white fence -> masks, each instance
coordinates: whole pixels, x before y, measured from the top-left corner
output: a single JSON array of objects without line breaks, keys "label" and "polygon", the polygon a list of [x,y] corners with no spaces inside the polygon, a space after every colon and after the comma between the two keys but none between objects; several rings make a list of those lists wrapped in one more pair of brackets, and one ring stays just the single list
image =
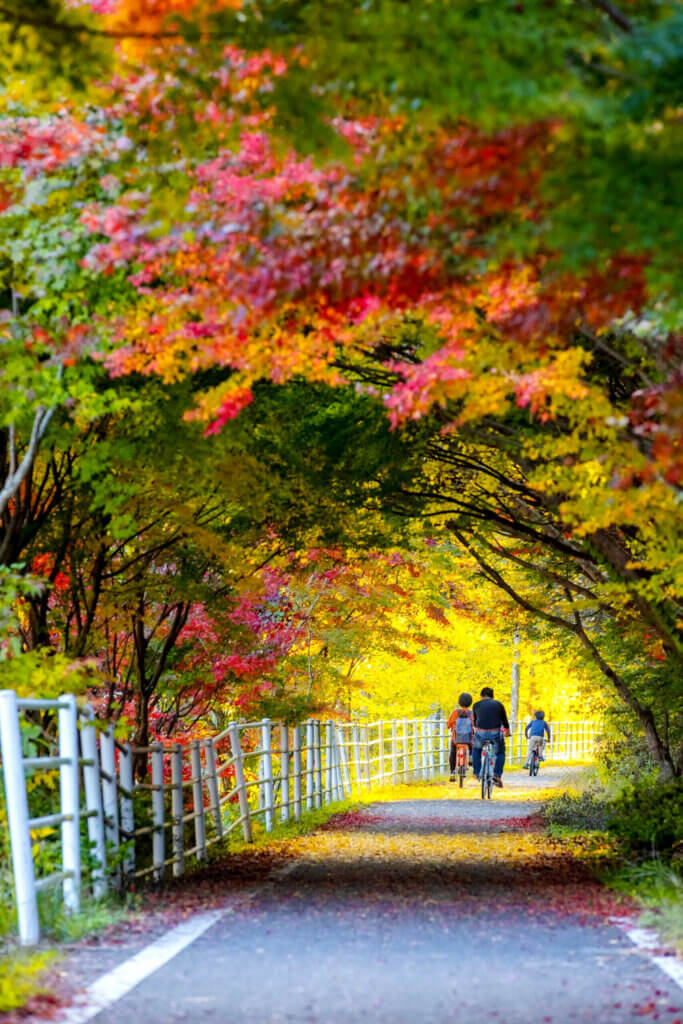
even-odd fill
[{"label": "white fence", "polygon": [[[233,722],[221,734],[187,743],[134,748],[115,740],[113,730],[96,724],[90,707],[79,710],[72,694],[54,701],[18,699],[13,690],[0,691],[0,735],[20,937],[23,945],[35,944],[39,937],[38,893],[60,884],[66,909],[76,912],[81,904],[83,846],[87,852],[88,882],[95,898],[126,879],[150,877],[159,882],[170,868],[174,876],[182,876],[189,861],[204,862],[208,848],[239,828],[245,841],[252,841],[252,821],[260,818],[267,832],[279,821],[299,820],[304,813],[350,797],[356,792],[386,783],[436,779],[448,772],[449,734],[441,716],[364,724],[311,720],[293,727],[269,721]],[[595,734],[591,723],[555,723],[555,741],[546,756],[551,760],[588,759]],[[23,756],[21,720],[26,713],[57,715],[56,751],[40,757]],[[28,778],[59,771],[59,812],[31,816]],[[526,750],[522,725],[509,742],[508,763],[519,763]],[[46,845],[50,845],[60,869],[41,875],[34,864],[43,862]],[[87,822],[87,840],[80,835],[82,821]]]}]

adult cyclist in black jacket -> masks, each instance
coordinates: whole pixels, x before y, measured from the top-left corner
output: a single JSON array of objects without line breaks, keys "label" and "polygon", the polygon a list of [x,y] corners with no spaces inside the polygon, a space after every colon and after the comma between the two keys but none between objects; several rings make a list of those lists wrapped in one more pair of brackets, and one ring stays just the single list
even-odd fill
[{"label": "adult cyclist in black jacket", "polygon": [[475,777],[479,777],[481,766],[481,751],[485,742],[490,741],[494,743],[495,756],[493,781],[496,786],[503,788],[502,776],[505,759],[505,743],[504,736],[509,734],[510,727],[506,711],[502,703],[494,699],[493,689],[485,686],[481,691],[481,699],[473,705],[474,725],[473,767]]}]

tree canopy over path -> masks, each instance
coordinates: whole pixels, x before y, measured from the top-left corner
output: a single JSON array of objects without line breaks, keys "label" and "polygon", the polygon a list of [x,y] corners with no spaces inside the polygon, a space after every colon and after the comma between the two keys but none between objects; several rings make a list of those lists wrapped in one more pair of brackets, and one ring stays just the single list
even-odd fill
[{"label": "tree canopy over path", "polygon": [[564,0],[401,2],[122,0],[23,2],[0,2],[0,46],[5,84],[0,96],[0,550],[4,673],[32,691],[90,686],[103,715],[132,722],[137,742],[189,730],[227,712],[255,706],[296,719],[323,705],[341,714],[368,651],[397,659],[448,643],[436,626],[456,620],[510,634],[516,621],[530,646],[550,636],[620,703],[664,779],[681,772],[681,333],[680,296],[683,19],[680,5],[666,0]]}]

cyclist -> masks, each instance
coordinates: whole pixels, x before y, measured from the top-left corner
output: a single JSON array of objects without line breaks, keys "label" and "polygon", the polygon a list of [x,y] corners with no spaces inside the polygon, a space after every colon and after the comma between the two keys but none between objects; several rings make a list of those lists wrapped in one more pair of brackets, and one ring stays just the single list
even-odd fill
[{"label": "cyclist", "polygon": [[506,711],[502,703],[494,699],[494,693],[492,687],[484,687],[481,691],[481,699],[473,705],[474,727],[473,766],[474,775],[478,780],[481,767],[481,751],[485,742],[492,741],[494,745],[495,757],[493,783],[500,788],[503,788],[502,776],[505,759],[505,743],[504,736],[509,734],[509,723]]},{"label": "cyclist", "polygon": [[451,731],[451,741],[449,757],[450,771],[450,780],[455,781],[456,752],[458,743],[467,744],[469,749],[469,755],[471,760],[474,726],[473,713],[471,709],[472,697],[469,693],[465,692],[458,697],[458,707],[452,711],[447,722],[447,726]]},{"label": "cyclist", "polygon": [[533,755],[534,750],[539,749],[539,759],[544,760],[543,754],[545,749],[546,741],[546,733],[548,742],[552,739],[550,729],[545,719],[545,714],[543,710],[539,710],[535,712],[535,717],[527,725],[525,729],[525,736],[528,740],[528,746],[526,762],[524,767],[528,768]]}]

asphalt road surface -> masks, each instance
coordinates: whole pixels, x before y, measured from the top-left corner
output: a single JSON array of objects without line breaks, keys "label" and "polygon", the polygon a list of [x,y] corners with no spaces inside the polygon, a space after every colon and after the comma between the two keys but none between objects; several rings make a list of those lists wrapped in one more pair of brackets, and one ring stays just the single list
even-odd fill
[{"label": "asphalt road surface", "polygon": [[[537,801],[525,800],[526,787],[540,784],[511,775],[504,795],[482,803],[471,782],[463,794],[448,789],[446,798],[375,804],[297,842],[296,859],[255,889],[235,899],[220,919],[184,950],[93,1020],[98,1024],[167,1024],[305,1022],[309,1024],[444,1024],[456,1021],[530,1024],[598,1021],[603,1024],[657,1020],[682,1023],[683,992],[610,921],[619,909],[582,863],[547,841],[540,831]],[[543,785],[557,784],[558,772],[545,771]]]}]

